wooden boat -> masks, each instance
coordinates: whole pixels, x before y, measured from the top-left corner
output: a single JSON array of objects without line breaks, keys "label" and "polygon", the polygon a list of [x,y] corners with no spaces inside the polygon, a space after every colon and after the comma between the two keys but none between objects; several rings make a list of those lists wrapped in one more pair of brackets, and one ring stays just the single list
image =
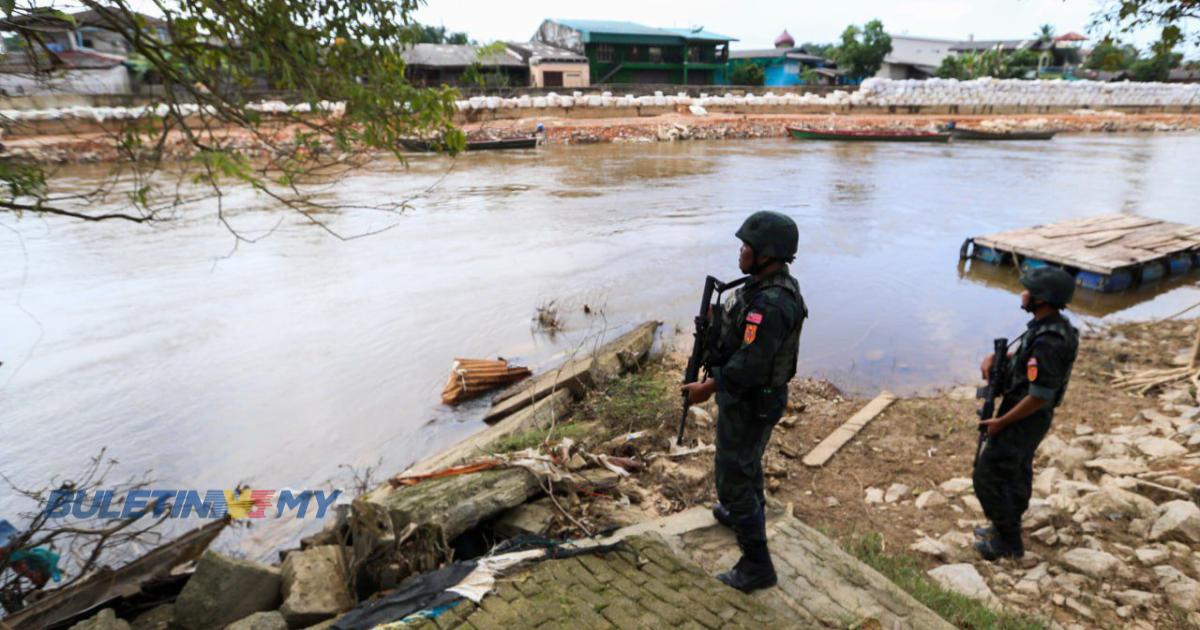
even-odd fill
[{"label": "wooden boat", "polygon": [[793,139],[814,140],[849,141],[920,142],[934,142],[941,143],[948,142],[950,133],[906,130],[813,129],[789,127],[788,131]]},{"label": "wooden boat", "polygon": [[442,404],[454,405],[499,387],[511,384],[530,376],[531,372],[528,368],[510,365],[505,360],[485,360],[456,358],[442,394]]},{"label": "wooden boat", "polygon": [[[522,136],[508,138],[468,140],[466,150],[471,151],[521,149],[535,148],[537,144],[537,136]],[[415,138],[403,138],[398,141],[405,149],[415,152],[430,152],[439,150],[442,146],[441,141]]]},{"label": "wooden boat", "polygon": [[955,127],[949,130],[950,135],[956,140],[1049,140],[1058,132],[1053,130],[1047,131],[987,131],[979,129],[974,129]]}]

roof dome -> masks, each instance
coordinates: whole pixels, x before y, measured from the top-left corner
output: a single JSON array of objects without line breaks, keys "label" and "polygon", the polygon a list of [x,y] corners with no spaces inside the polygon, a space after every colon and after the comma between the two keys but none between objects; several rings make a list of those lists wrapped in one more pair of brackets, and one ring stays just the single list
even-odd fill
[{"label": "roof dome", "polygon": [[791,48],[795,47],[795,39],[785,30],[774,40],[774,48]]}]

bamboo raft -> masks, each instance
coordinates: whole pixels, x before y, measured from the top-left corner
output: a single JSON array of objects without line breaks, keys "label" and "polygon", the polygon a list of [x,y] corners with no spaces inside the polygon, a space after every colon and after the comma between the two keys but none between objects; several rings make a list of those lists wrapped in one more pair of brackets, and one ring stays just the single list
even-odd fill
[{"label": "bamboo raft", "polygon": [[504,359],[488,360],[455,358],[450,374],[442,393],[442,404],[455,405],[495,389],[521,380],[531,375],[531,371],[527,367],[511,366]]},{"label": "bamboo raft", "polygon": [[966,239],[960,251],[960,257],[996,264],[1011,264],[1022,269],[1051,265],[1063,267],[1075,275],[1078,286],[1101,292],[1118,292],[1168,276],[1182,274],[1200,266],[1200,226],[1192,226],[1129,214],[1107,214],[997,233]]}]

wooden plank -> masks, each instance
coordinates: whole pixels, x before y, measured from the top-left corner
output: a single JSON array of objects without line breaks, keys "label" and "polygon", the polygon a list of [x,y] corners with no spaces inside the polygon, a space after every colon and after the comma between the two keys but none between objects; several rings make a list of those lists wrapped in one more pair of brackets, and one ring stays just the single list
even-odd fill
[{"label": "wooden plank", "polygon": [[653,343],[654,337],[660,323],[651,321],[639,325],[620,337],[581,357],[575,358],[556,368],[528,379],[494,399],[494,404],[484,417],[484,421],[491,424],[548,396],[559,389],[569,389],[577,396],[581,396],[597,379],[615,375],[621,372],[622,361],[628,360],[636,363],[646,356]]},{"label": "wooden plank", "polygon": [[834,431],[806,455],[802,461],[806,466],[817,467],[824,465],[836,452],[856,435],[870,422],[880,414],[896,400],[896,396],[890,392],[885,390]]},{"label": "wooden plank", "polygon": [[1088,226],[1063,230],[1047,230],[1041,233],[1041,237],[1053,239],[1079,236],[1117,229],[1129,231],[1139,228],[1147,227],[1164,223],[1160,220],[1136,217],[1131,217],[1130,220],[1119,222],[1112,222],[1099,225]]}]

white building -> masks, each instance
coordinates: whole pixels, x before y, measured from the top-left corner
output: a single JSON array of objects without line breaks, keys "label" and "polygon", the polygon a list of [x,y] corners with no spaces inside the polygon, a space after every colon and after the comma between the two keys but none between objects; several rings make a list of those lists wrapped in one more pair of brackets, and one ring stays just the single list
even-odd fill
[{"label": "white building", "polygon": [[893,51],[885,57],[883,64],[876,76],[881,78],[900,79],[924,79],[932,76],[945,58],[952,55],[951,47],[959,45],[962,40],[920,37],[904,35],[891,35]]}]

